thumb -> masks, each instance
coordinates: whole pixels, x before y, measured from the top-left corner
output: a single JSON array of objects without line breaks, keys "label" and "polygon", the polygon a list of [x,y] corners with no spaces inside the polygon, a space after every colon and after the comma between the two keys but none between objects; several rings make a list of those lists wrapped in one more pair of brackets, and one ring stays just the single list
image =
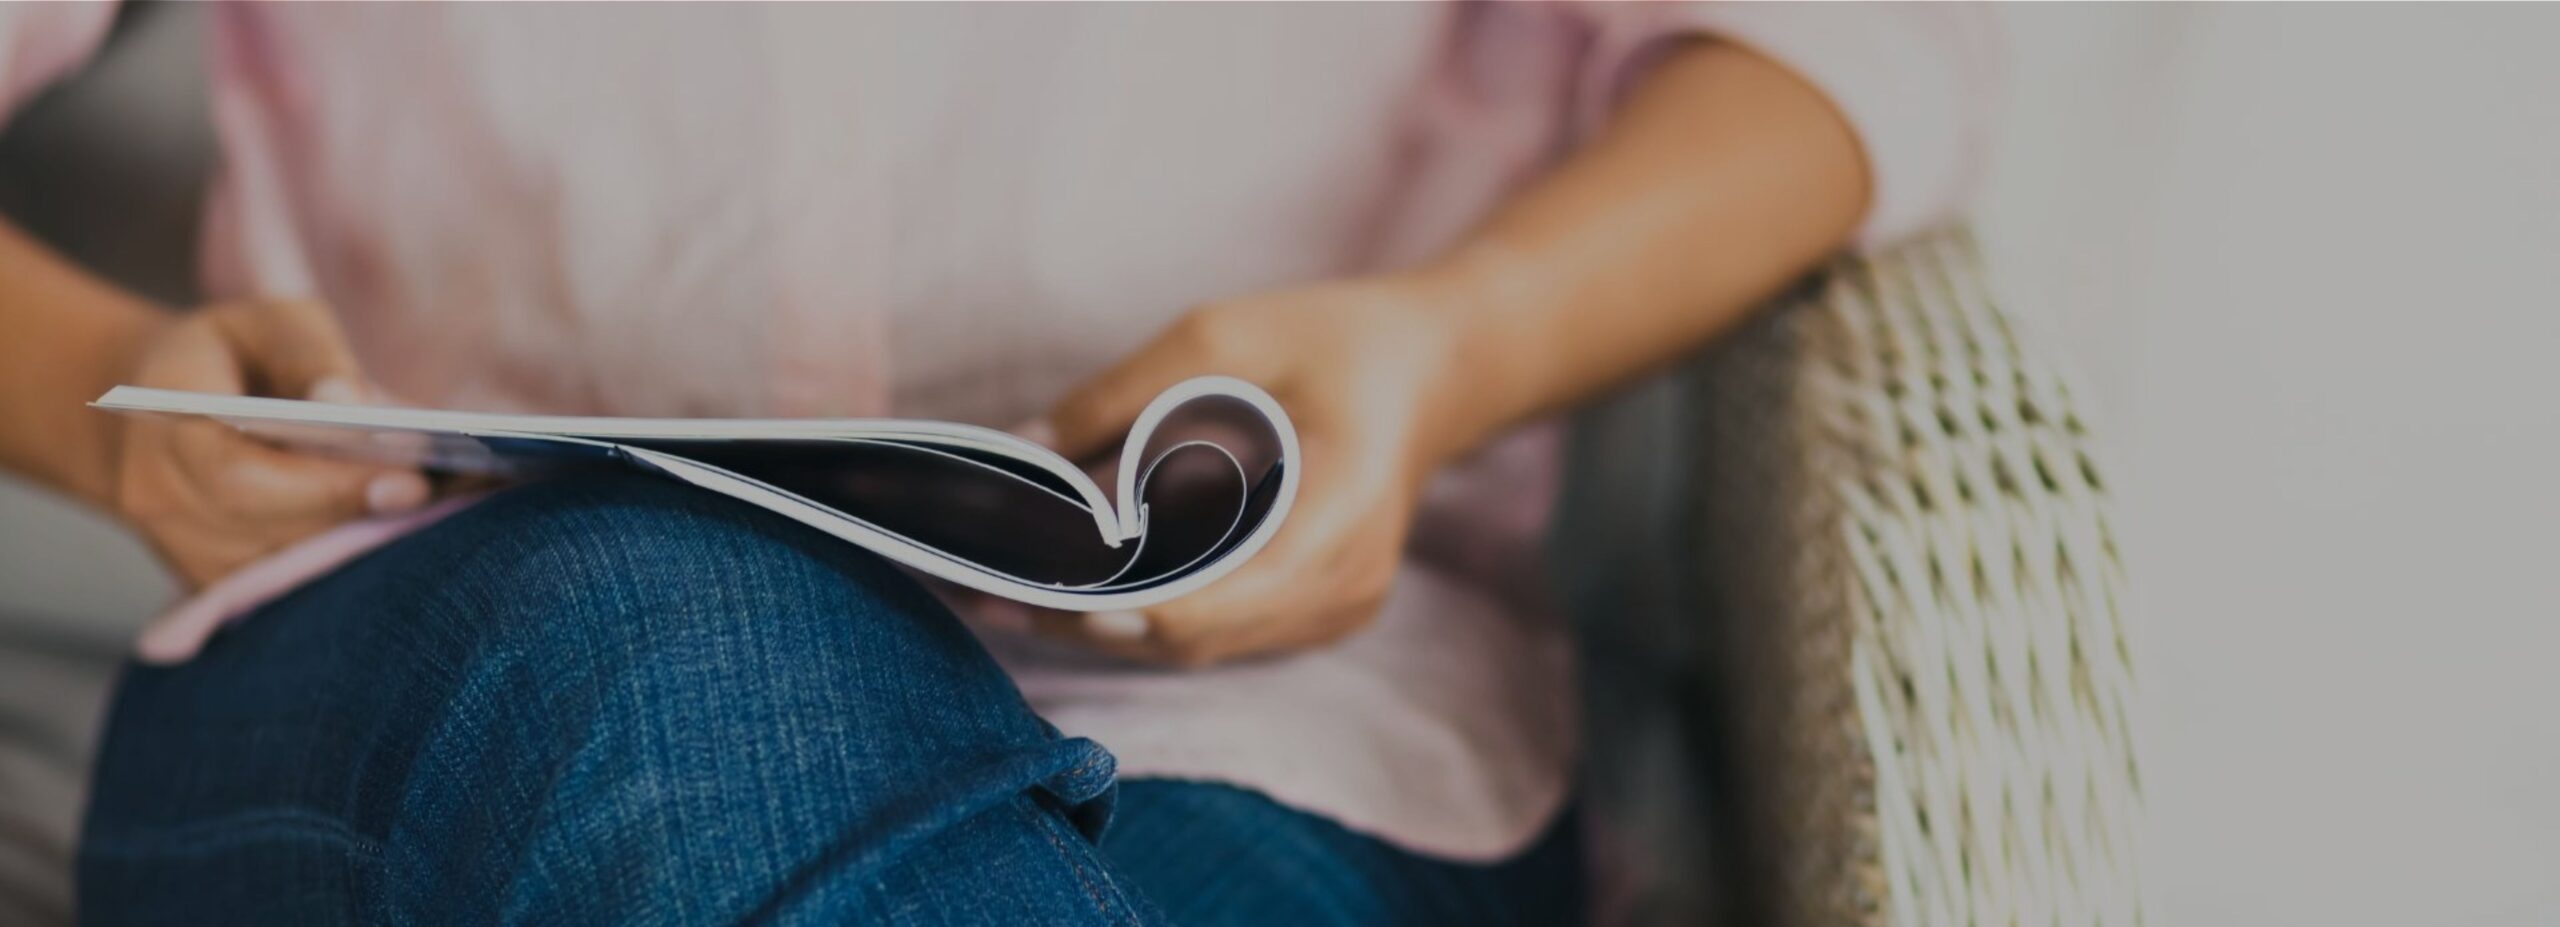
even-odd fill
[{"label": "thumb", "polygon": [[408,511],[426,503],[432,489],[417,471],[306,455],[263,443],[215,422],[188,422],[173,430],[170,437],[181,460],[206,486],[220,493],[237,510],[267,518],[333,523],[359,517]]},{"label": "thumb", "polygon": [[[196,350],[171,352],[151,378],[167,386],[345,403],[361,402],[369,398],[357,363],[335,318],[323,305],[306,301],[259,301],[227,304],[204,310],[214,336]],[[215,422],[190,422],[167,430],[179,458],[203,485],[217,488],[241,510],[272,517],[334,521],[417,508],[431,493],[425,479],[413,470],[309,456],[271,445]]]},{"label": "thumb", "polygon": [[365,380],[337,318],[323,304],[302,300],[278,300],[228,305],[211,310],[210,320],[232,348],[250,391],[257,395],[347,401],[357,398],[350,390]]},{"label": "thumb", "polygon": [[1212,317],[1195,312],[1119,363],[1077,387],[1053,407],[1044,424],[1051,430],[1038,436],[1069,459],[1079,459],[1105,449],[1125,435],[1130,425],[1160,393],[1175,384],[1193,377],[1217,373],[1245,376],[1216,345],[1225,339],[1212,330]]}]

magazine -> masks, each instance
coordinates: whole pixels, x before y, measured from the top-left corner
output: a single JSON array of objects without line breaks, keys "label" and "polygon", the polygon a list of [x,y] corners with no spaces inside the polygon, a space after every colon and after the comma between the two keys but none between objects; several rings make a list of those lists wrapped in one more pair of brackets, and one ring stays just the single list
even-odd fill
[{"label": "magazine", "polygon": [[1298,437],[1277,401],[1249,382],[1204,376],[1179,383],[1158,396],[1135,421],[1117,456],[1110,493],[1085,469],[1040,445],[1001,431],[951,422],[887,419],[680,419],[522,415],[344,404],[118,386],[92,404],[119,412],[205,416],[292,449],[446,472],[507,477],[567,476],[600,467],[632,468],[678,480],[778,513],[940,580],[1037,606],[1081,612],[1142,608],[1174,599],[1223,576],[1263,546],[1281,524],[1298,489]]}]

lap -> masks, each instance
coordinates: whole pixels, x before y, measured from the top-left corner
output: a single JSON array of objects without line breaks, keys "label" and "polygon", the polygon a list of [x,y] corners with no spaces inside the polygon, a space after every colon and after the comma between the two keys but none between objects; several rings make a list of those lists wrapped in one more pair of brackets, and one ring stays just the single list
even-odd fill
[{"label": "lap", "polygon": [[1582,910],[1579,846],[1572,816],[1557,821],[1543,838],[1510,860],[1467,864],[1422,856],[1282,804],[1249,789],[1205,782],[1135,779],[1126,781],[1101,847],[1125,878],[1156,903],[1171,923],[1201,927],[1220,925],[1538,925],[1576,923]]},{"label": "lap", "polygon": [[[1099,924],[1155,921],[1149,899],[1183,911],[1210,875],[1092,849],[1114,794],[1109,753],[1089,741],[1062,737],[1032,713],[971,635],[919,586],[875,557],[767,513],[661,481],[630,477],[538,485],[508,492],[357,562],[253,615],[184,667],[130,669],[111,714],[82,852],[83,907],[152,919],[151,898],[251,919],[605,920],[608,912],[647,911],[670,923],[873,912],[921,922],[998,922],[1072,906]],[[1188,816],[1322,819],[1273,806],[1171,799],[1157,784],[1133,784],[1121,831],[1134,839]],[[1218,838],[1207,829],[1150,845]],[[1303,852],[1351,854],[1318,840]],[[1342,891],[1338,875],[1311,891]]]}]

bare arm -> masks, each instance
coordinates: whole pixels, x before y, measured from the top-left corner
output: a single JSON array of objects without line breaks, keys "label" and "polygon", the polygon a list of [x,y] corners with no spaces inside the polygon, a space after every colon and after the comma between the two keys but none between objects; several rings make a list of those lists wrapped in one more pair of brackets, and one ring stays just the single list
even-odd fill
[{"label": "bare arm", "polygon": [[85,404],[118,383],[213,392],[352,400],[363,397],[363,378],[332,314],[314,303],[284,300],[244,300],[167,313],[84,272],[14,228],[0,225],[0,464],[119,517],[142,536],[189,586],[207,583],[265,554],[360,514],[408,509],[426,501],[429,485],[415,472],[290,454],[212,422],[109,415]]},{"label": "bare arm", "polygon": [[1460,315],[1462,368],[1504,370],[1501,377],[1471,378],[1466,389],[1493,400],[1473,402],[1468,439],[1573,403],[1642,371],[1687,354],[1842,245],[1856,228],[1870,197],[1867,167],[1851,129],[1820,93],[1778,64],[1735,46],[1700,40],[1670,57],[1636,89],[1604,131],[1565,165],[1512,200],[1438,268],[1475,297],[1445,308]]},{"label": "bare arm", "polygon": [[84,406],[129,371],[148,336],[170,318],[165,312],[86,273],[8,223],[0,222],[0,465],[100,508],[111,509],[115,423]]},{"label": "bare arm", "polygon": [[1395,573],[1423,482],[1437,469],[1508,427],[1556,410],[1699,346],[1846,241],[1867,207],[1869,181],[1857,138],[1828,100],[1789,71],[1737,46],[1700,39],[1670,53],[1633,93],[1603,132],[1558,169],[1523,190],[1445,258],[1409,272],[1263,293],[1198,307],[1151,344],[1060,402],[1047,421],[1062,451],[1080,455],[1108,445],[1161,389],[1187,376],[1218,372],[1257,382],[1278,396],[1298,425],[1306,455],[1306,480],[1287,524],[1255,559],[1207,589],[1144,614],[1142,623],[1050,618],[1049,629],[1135,658],[1190,664],[1324,643],[1362,627],[1375,613]]}]

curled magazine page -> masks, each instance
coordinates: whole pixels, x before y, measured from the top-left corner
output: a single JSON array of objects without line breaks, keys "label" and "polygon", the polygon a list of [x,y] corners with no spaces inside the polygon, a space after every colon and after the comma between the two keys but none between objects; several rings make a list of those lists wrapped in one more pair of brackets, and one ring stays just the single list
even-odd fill
[{"label": "curled magazine page", "polygon": [[533,416],[355,405],[119,387],[94,404],[123,413],[208,416],[275,444],[303,451],[445,471],[527,478],[575,478],[582,469],[636,466],[776,512],[931,576],[986,593],[1051,608],[1089,610],[1136,608],[1167,601],[1215,580],[1261,548],[1282,522],[1298,489],[1297,436],[1283,409],[1265,391],[1238,379],[1204,376],[1179,383],[1159,396],[1134,422],[1103,484],[1079,464],[1010,434],[958,423],[911,420],[663,419]]},{"label": "curled magazine page", "polygon": [[759,504],[835,534],[926,574],[978,591],[1046,607],[1074,610],[1137,608],[1168,601],[1217,579],[1261,548],[1282,522],[1297,490],[1297,435],[1278,404],[1255,386],[1228,378],[1199,378],[1167,390],[1135,421],[1119,455],[1107,504],[1085,473],[1045,450],[1028,445],[991,447],[946,436],[850,437],[813,442],[642,440],[622,442],[634,460],[675,477]]}]

